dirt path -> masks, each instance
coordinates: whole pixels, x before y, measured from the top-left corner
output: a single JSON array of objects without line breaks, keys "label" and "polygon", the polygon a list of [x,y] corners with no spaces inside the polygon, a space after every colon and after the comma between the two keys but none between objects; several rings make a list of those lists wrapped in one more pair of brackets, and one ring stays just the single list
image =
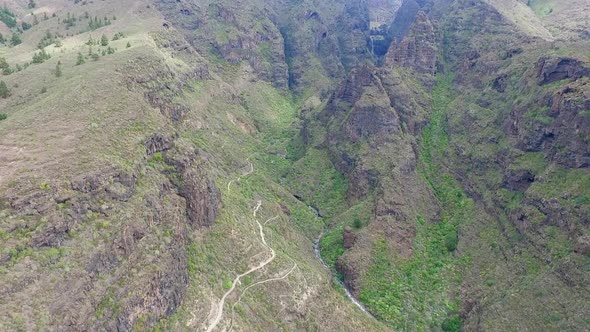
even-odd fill
[{"label": "dirt path", "polygon": [[[263,227],[258,220],[254,219],[259,229],[259,233],[261,238],[261,241],[264,247],[270,250],[271,256],[256,266],[241,274],[240,274],[233,280],[231,288],[223,295],[218,304],[215,313],[215,315],[211,321],[206,331],[209,332],[213,331],[217,326],[221,320],[223,316],[223,309],[227,298],[234,290],[242,278],[254,272],[263,268],[270,263],[275,259],[276,255],[275,251],[267,244]],[[258,201],[256,205],[253,210],[253,216],[256,217],[258,211],[262,205],[262,201]]]},{"label": "dirt path", "polygon": [[293,266],[289,271],[282,276],[280,277],[271,278],[261,281],[255,283],[245,288],[243,291],[240,295],[237,301],[231,307],[232,311],[230,326],[227,331],[231,331],[233,327],[234,315],[234,310],[236,305],[240,303],[243,297],[249,289],[250,289],[258,285],[259,285],[270,282],[283,280],[287,278],[298,266],[292,259],[294,265]]}]

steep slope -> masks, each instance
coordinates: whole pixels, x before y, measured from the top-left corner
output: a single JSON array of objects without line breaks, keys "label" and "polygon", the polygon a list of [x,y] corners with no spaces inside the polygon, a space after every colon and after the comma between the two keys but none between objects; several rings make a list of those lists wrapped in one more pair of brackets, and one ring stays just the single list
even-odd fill
[{"label": "steep slope", "polygon": [[[315,116],[325,130],[309,125],[304,132],[316,146],[325,149],[338,169],[350,180],[347,192],[349,211],[332,219],[335,226],[324,239],[323,249],[329,261],[374,315],[400,329],[493,329],[573,329],[586,325],[587,304],[587,222],[588,168],[587,119],[583,110],[587,107],[587,42],[550,43],[516,21],[498,1],[491,6],[485,1],[455,1],[448,5],[411,4],[411,0],[402,5],[394,22],[412,22],[407,29],[399,26],[382,68],[360,67],[353,71],[318,113],[307,118],[311,125]],[[397,76],[404,83],[388,90],[386,82]],[[377,159],[384,169],[370,166]],[[386,187],[375,194],[368,189]]]},{"label": "steep slope", "polygon": [[[170,21],[154,6],[138,1],[115,1],[95,3],[47,2],[39,0],[37,9],[18,8],[14,13],[47,10],[49,16],[23,33],[21,45],[0,49],[14,73],[0,77],[11,88],[9,97],[0,101],[1,112],[7,116],[0,124],[1,156],[1,264],[2,294],[0,324],[2,330],[143,330],[147,329],[186,330],[227,329],[230,325],[240,329],[334,329],[340,325],[351,329],[386,329],[353,305],[332,286],[330,275],[313,255],[313,240],[323,227],[321,219],[278,184],[280,172],[290,163],[284,156],[285,147],[295,132],[291,124],[296,121],[297,105],[288,92],[278,90],[266,80],[281,88],[285,87],[246,53],[244,61],[220,60],[217,56],[198,52],[200,44],[184,34],[183,21]],[[59,38],[48,40],[42,63],[28,64],[47,29]],[[216,309],[233,278],[256,266],[261,266],[237,283],[220,309]],[[281,43],[280,35],[267,30],[262,38]],[[260,240],[257,222],[265,223],[265,241]],[[276,252],[273,261],[259,265],[268,259],[269,247]],[[259,201],[257,216],[251,213]]]}]

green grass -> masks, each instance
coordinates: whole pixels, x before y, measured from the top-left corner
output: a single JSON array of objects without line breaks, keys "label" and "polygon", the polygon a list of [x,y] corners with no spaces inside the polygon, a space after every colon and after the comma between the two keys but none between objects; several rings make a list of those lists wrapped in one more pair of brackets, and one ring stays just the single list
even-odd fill
[{"label": "green grass", "polygon": [[346,195],[348,188],[348,182],[346,178],[334,168],[325,150],[321,150],[313,148],[308,150],[307,154],[295,163],[291,169],[287,172],[285,180],[288,187],[295,193],[302,196],[307,203],[316,207],[328,218],[334,216],[346,206]]}]

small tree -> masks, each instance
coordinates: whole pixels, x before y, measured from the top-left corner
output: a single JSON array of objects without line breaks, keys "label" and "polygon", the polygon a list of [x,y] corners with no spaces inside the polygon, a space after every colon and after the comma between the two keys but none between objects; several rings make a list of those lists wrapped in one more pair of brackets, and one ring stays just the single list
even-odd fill
[{"label": "small tree", "polygon": [[55,72],[54,72],[56,77],[60,77],[62,76],[61,61],[58,61],[57,66],[56,64]]},{"label": "small tree", "polygon": [[109,40],[106,35],[103,34],[101,38],[101,46],[108,46],[109,42]]},{"label": "small tree", "polygon": [[22,43],[22,40],[19,34],[15,33],[12,35],[11,42],[12,46],[14,46],[18,45]]},{"label": "small tree", "polygon": [[28,4],[28,8],[31,9],[32,9],[36,7],[36,4],[34,0],[30,0]]},{"label": "small tree", "polygon": [[0,57],[0,69],[3,75],[9,75],[13,72],[9,65],[5,59],[5,58]]},{"label": "small tree", "polygon": [[128,48],[132,47],[131,46],[130,42],[128,42],[126,46]]},{"label": "small tree", "polygon": [[5,82],[4,81],[0,81],[0,98],[5,98],[9,97],[10,93],[10,91],[7,86]]},{"label": "small tree", "polygon": [[0,35],[0,43],[4,44],[6,41],[3,35],[2,34],[1,32]]},{"label": "small tree", "polygon": [[83,54],[79,52],[78,55],[76,65],[81,65],[85,63],[85,59]]}]

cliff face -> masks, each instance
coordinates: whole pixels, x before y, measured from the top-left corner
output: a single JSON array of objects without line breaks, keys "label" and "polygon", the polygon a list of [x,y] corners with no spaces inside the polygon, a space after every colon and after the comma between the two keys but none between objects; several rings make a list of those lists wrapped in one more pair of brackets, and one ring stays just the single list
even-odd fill
[{"label": "cliff face", "polygon": [[384,66],[391,67],[393,66],[411,68],[417,73],[433,75],[436,73],[437,47],[435,28],[425,12],[419,11],[408,33],[401,41],[393,43],[390,47],[384,61]]}]

